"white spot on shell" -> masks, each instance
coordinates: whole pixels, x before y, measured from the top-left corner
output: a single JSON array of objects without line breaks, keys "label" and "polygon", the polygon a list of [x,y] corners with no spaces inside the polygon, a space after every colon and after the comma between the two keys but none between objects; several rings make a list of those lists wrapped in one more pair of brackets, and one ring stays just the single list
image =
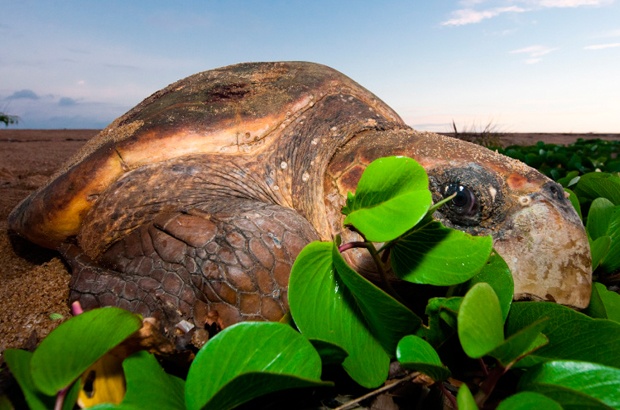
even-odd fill
[{"label": "white spot on shell", "polygon": [[330,128],[331,131],[335,131],[338,129],[336,128],[338,127],[334,126]]},{"label": "white spot on shell", "polygon": [[279,190],[279,186],[277,185],[273,185],[272,188],[273,191],[277,191]]},{"label": "white spot on shell", "polygon": [[308,181],[310,177],[308,173],[306,172],[305,171],[302,175],[302,180],[303,182],[307,182]]},{"label": "white spot on shell", "polygon": [[489,187],[489,192],[493,201],[495,201],[496,196],[497,192],[497,190],[493,187]]},{"label": "white spot on shell", "polygon": [[318,139],[316,138],[314,138],[311,142],[312,145],[317,145],[318,143]]},{"label": "white spot on shell", "polygon": [[528,196],[521,196],[519,199],[519,203],[523,206],[529,206],[531,203],[531,198]]},{"label": "white spot on shell", "polygon": [[280,165],[280,168],[283,170],[287,169],[288,165],[285,161],[282,161]]}]

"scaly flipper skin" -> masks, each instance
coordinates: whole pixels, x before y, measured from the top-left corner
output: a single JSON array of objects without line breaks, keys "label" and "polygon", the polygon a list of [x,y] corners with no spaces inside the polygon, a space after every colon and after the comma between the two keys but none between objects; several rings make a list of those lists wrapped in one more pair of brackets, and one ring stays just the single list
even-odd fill
[{"label": "scaly flipper skin", "polygon": [[[286,289],[290,267],[299,250],[312,239],[331,240],[340,233],[348,240],[355,234],[342,228],[343,215],[339,212],[348,191],[353,191],[364,169],[373,159],[391,155],[408,155],[422,164],[428,172],[435,201],[459,190],[463,197],[439,210],[435,216],[447,225],[478,235],[493,235],[495,247],[513,270],[516,297],[555,301],[578,308],[586,307],[590,298],[591,266],[587,235],[559,185],[521,163],[475,145],[439,135],[412,130],[380,99],[341,73],[319,64],[297,62],[240,64],[200,73],[179,81],[150,96],[95,137],[44,186],[20,203],[8,217],[11,230],[39,245],[61,250],[73,268],[72,297],[89,306],[113,304],[160,317],[171,333],[178,321],[187,320],[199,328],[212,324],[223,327],[240,320],[278,320],[287,310]],[[351,264],[363,268],[367,261],[361,253],[346,252]]]},{"label": "scaly flipper skin", "polygon": [[[94,262],[75,245],[63,245],[61,251],[73,268],[70,299],[79,300],[85,309],[101,306],[116,306],[139,313],[146,317],[153,316],[169,326],[166,330],[167,334],[174,334],[175,329],[170,326],[188,318],[201,325],[215,326],[220,329],[241,321],[254,320],[279,321],[288,310],[287,291],[289,274],[295,258],[306,244],[319,237],[307,220],[291,209],[246,199],[231,198],[224,203],[200,204],[193,208],[159,213],[149,222],[141,225],[117,241]],[[201,205],[210,211],[200,209]]]}]

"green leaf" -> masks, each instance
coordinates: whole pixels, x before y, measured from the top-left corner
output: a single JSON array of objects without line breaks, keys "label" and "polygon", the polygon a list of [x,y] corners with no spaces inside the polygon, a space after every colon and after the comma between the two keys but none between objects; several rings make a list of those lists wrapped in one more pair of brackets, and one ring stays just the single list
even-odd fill
[{"label": "green leaf", "polygon": [[503,322],[506,320],[511,305],[513,300],[514,288],[514,281],[510,269],[502,257],[494,251],[483,269],[468,282],[468,287],[470,288],[477,283],[486,282],[493,288],[499,300],[502,313]]},{"label": "green leaf", "polygon": [[612,240],[610,236],[601,236],[592,241],[589,236],[591,253],[592,263],[592,270],[594,271],[600,264],[602,260],[606,257],[609,252],[611,245]]},{"label": "green leaf", "polygon": [[611,237],[611,242],[609,250],[601,262],[600,267],[605,273],[614,273],[620,269],[620,206],[615,206],[612,213],[607,230],[607,235]]},{"label": "green leaf", "polygon": [[4,357],[7,364],[19,385],[23,393],[30,410],[44,410],[54,408],[55,397],[51,395],[46,395],[37,389],[33,382],[30,370],[30,365],[32,353],[27,351],[14,349],[6,349],[4,352]]},{"label": "green leaf", "polygon": [[435,349],[427,342],[423,339],[413,335],[408,335],[401,340],[398,344],[396,352],[397,359],[403,367],[421,372],[429,376],[435,381],[439,381],[447,379],[451,373],[449,369],[443,365]]},{"label": "green leaf", "polygon": [[457,399],[457,406],[459,410],[477,410],[478,407],[469,389],[464,382],[458,390]]},{"label": "green leaf", "polygon": [[505,367],[511,367],[518,360],[545,345],[548,343],[548,338],[540,332],[544,327],[544,323],[548,320],[547,317],[535,322],[509,337],[500,345],[491,351],[489,355],[495,358]]},{"label": "green leaf", "polygon": [[502,401],[496,410],[530,410],[534,409],[555,410],[562,410],[563,408],[559,403],[542,394],[527,391],[518,393]]},{"label": "green leaf", "polygon": [[144,351],[140,351],[128,357],[122,362],[125,375],[127,390],[123,400],[119,405],[103,404],[91,407],[92,410],[116,409],[121,410],[152,408],[166,410],[185,409],[184,388],[184,381],[174,376],[167,374],[161,367],[154,356]]},{"label": "green leaf", "polygon": [[[616,206],[610,201],[604,198],[597,198],[592,202],[588,216],[586,227],[589,235],[592,239],[591,245],[593,260],[593,264],[600,262],[600,267],[603,272],[610,273],[620,269],[620,206]],[[610,237],[609,246],[606,247],[607,240],[600,238]]]},{"label": "green leaf", "polygon": [[617,292],[609,291],[602,283],[595,282],[593,284],[591,300],[586,312],[589,316],[596,318],[608,319],[620,323],[620,296]]},{"label": "green leaf", "polygon": [[333,264],[333,242],[313,242],[304,248],[298,256],[291,270],[288,295],[291,314],[300,332],[309,339],[317,339],[337,345],[346,351],[348,355],[343,363],[343,368],[356,382],[365,387],[372,388],[381,385],[387,378],[390,358],[376,338],[372,334],[356,304],[353,296],[336,273]]},{"label": "green leaf", "polygon": [[597,198],[591,204],[586,224],[586,228],[590,236],[595,240],[602,236],[607,235],[608,227],[613,213],[614,207],[612,202],[605,198]]},{"label": "green leaf", "polygon": [[504,340],[503,331],[503,323],[501,310],[498,298],[491,286],[485,283],[478,283],[469,290],[463,299],[458,314],[458,336],[464,351],[470,358],[479,358],[485,355],[502,344]]},{"label": "green leaf", "polygon": [[[526,390],[535,391],[545,394],[558,402],[562,405],[567,404],[574,406],[581,401],[581,408],[586,408],[594,403],[599,408],[620,408],[620,369],[593,363],[573,361],[552,361],[540,365],[526,372],[519,382],[519,390]],[[583,401],[579,399],[586,395]]]},{"label": "green leaf", "polygon": [[317,339],[310,339],[310,341],[319,354],[321,358],[323,366],[330,364],[341,364],[345,360],[348,355],[348,353],[338,345],[325,341]]},{"label": "green leaf", "polygon": [[421,319],[406,307],[353,270],[343,258],[335,244],[332,248],[332,255],[334,266],[339,277],[350,292],[356,305],[356,310],[360,312],[375,338],[380,342],[387,354],[393,357],[400,339],[406,335],[414,332],[422,323]]},{"label": "green leaf", "polygon": [[605,319],[593,319],[583,314],[564,306],[549,302],[514,302],[506,323],[506,334],[511,335],[537,321],[543,318],[548,318],[541,331],[548,337],[549,343],[517,363],[517,367],[527,367],[541,362],[562,359],[587,361],[620,368],[620,350],[617,345],[620,338],[620,324]]},{"label": "green leaf", "polygon": [[429,327],[426,333],[426,340],[433,346],[437,348],[447,340],[450,336],[456,332],[457,326],[457,316],[459,308],[463,298],[461,297],[454,297],[450,298],[433,298],[429,300],[425,312],[429,318]]},{"label": "green leaf", "polygon": [[141,320],[139,316],[123,309],[112,307],[106,307],[89,311],[74,317],[60,325],[45,338],[34,353],[31,360],[32,379],[37,387],[46,394],[53,395],[63,388],[68,386],[99,358],[141,328]]},{"label": "green leaf", "polygon": [[188,409],[231,409],[254,398],[275,391],[297,387],[318,386],[331,385],[320,381],[321,363],[319,355],[307,339],[287,325],[274,322],[243,322],[226,328],[209,341],[198,353],[189,370],[185,387],[185,399]]},{"label": "green leaf", "polygon": [[401,157],[384,157],[376,160],[369,164],[359,180],[355,195],[348,195],[346,206],[342,210],[343,214],[347,215],[344,221],[344,225],[352,225],[370,241],[377,242],[384,242],[392,240],[403,234],[419,222],[426,214],[432,202],[431,194],[428,188],[428,178],[423,167],[411,158]]},{"label": "green leaf", "polygon": [[614,205],[620,205],[620,178],[612,174],[606,173],[592,172],[581,176],[581,177],[574,189],[575,193],[580,197],[588,197],[593,199],[601,197],[609,199]]},{"label": "green leaf", "polygon": [[485,266],[492,250],[492,238],[488,236],[473,236],[461,231],[449,229],[443,226],[438,222],[431,222],[420,228],[414,229],[395,242],[390,254],[391,264],[397,276],[407,281],[420,284],[427,284],[439,286],[449,286],[467,281],[479,272]]}]

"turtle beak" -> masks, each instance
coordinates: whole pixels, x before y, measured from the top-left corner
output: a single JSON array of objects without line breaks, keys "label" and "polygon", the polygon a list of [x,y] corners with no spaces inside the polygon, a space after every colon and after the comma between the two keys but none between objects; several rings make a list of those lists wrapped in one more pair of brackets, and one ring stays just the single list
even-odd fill
[{"label": "turtle beak", "polygon": [[505,221],[502,228],[494,239],[494,247],[511,269],[514,280],[514,300],[530,299],[551,301],[581,309],[588,306],[591,293],[591,257],[588,239],[582,223],[560,185],[553,182],[546,182],[539,191],[520,196],[516,208]]}]

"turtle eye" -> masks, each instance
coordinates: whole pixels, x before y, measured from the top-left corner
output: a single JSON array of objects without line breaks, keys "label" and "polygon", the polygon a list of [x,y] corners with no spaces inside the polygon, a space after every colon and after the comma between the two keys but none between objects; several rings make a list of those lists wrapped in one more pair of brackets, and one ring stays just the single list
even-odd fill
[{"label": "turtle eye", "polygon": [[461,216],[473,216],[479,211],[479,204],[474,191],[469,188],[468,187],[458,183],[451,183],[444,187],[444,197],[448,197],[454,194],[457,194],[448,205],[455,214]]},{"label": "turtle eye", "polygon": [[464,230],[473,234],[486,234],[488,228],[493,226],[496,221],[493,217],[500,218],[504,203],[502,182],[494,172],[489,171],[477,164],[468,164],[467,166],[457,167],[448,167],[432,170],[429,174],[429,186],[433,194],[433,199],[435,203],[455,195],[436,211],[434,217],[449,227]]}]

